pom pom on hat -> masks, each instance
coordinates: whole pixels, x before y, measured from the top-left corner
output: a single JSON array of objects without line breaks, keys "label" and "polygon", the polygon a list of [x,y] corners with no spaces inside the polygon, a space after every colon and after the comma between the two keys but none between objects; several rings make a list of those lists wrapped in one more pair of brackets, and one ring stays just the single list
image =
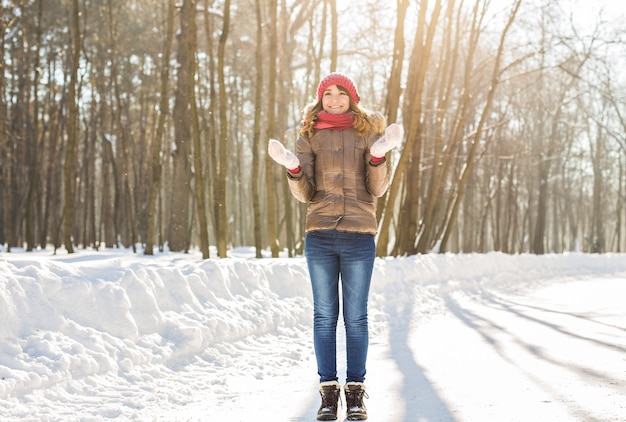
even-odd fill
[{"label": "pom pom on hat", "polygon": [[324,92],[329,86],[333,85],[337,85],[342,87],[346,89],[354,103],[359,104],[360,98],[356,86],[353,81],[350,77],[342,73],[337,72],[333,72],[323,77],[318,85],[317,94],[318,102],[322,97]]}]

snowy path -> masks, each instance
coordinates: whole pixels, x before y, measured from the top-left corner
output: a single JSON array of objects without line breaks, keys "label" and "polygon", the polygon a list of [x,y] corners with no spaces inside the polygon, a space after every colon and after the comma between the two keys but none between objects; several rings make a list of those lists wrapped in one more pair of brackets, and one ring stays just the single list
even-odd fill
[{"label": "snowy path", "polygon": [[[585,421],[626,421],[626,311],[622,300],[626,297],[625,279],[583,278],[520,294],[482,290],[473,291],[461,290],[441,294],[446,309],[434,316],[413,318],[414,309],[400,308],[386,310],[392,322],[390,329],[381,323],[375,325],[370,352],[368,382],[370,398],[367,402],[371,421],[391,422],[446,421]],[[250,375],[232,372],[224,375],[230,393],[218,400],[189,406],[183,414],[180,409],[164,416],[180,420],[205,420],[198,415],[212,415],[208,420],[249,421],[267,419],[253,415],[276,414],[279,421],[314,421],[318,403],[314,383],[309,381],[314,370],[314,358],[307,349],[310,331],[291,338],[269,338],[251,353],[260,360],[247,363]],[[284,373],[262,374],[266,366],[274,370],[279,363],[273,351],[276,347],[278,356],[297,356],[302,359],[285,368]]]},{"label": "snowy path", "polygon": [[[114,249],[71,256],[24,253],[0,254],[0,421],[253,421],[314,422],[319,400],[312,346],[310,289],[304,258],[251,260],[245,255],[223,260],[201,260],[198,255],[163,254],[152,258]],[[492,255],[434,255],[376,260],[370,305],[370,349],[367,378],[370,422],[565,422],[626,421],[626,255]],[[345,374],[344,345],[339,345],[339,376]]]},{"label": "snowy path", "polygon": [[397,342],[402,336],[392,336],[391,355],[404,372],[413,375],[403,379],[403,391],[410,395],[397,394],[399,402],[405,405],[390,420],[383,417],[384,408],[372,409],[372,415],[381,415],[375,420],[419,421],[626,421],[626,342],[623,299],[626,295],[626,283],[622,280],[589,279],[550,287],[521,296],[507,296],[488,291],[478,291],[471,295],[457,292],[446,297],[447,313],[411,330],[406,343]]}]

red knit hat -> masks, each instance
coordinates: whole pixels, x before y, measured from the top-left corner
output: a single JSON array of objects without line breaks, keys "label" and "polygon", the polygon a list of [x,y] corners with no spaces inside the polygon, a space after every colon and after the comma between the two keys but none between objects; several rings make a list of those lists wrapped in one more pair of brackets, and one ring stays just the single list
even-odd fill
[{"label": "red knit hat", "polygon": [[346,89],[354,103],[359,104],[360,98],[356,86],[353,81],[350,77],[342,73],[337,72],[333,72],[323,77],[318,85],[317,94],[318,102],[322,97],[324,92],[329,86],[333,85],[337,85],[342,87]]}]

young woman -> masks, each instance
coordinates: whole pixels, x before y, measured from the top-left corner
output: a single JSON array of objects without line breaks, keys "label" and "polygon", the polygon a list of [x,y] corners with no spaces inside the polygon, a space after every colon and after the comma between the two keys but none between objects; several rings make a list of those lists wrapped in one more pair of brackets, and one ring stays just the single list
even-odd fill
[{"label": "young woman", "polygon": [[389,180],[385,154],[397,145],[402,136],[400,126],[393,124],[385,129],[385,118],[379,113],[371,112],[359,105],[360,99],[356,86],[350,77],[341,73],[330,73],[320,81],[317,91],[317,100],[305,107],[303,114],[303,124],[296,148],[296,155],[285,149],[278,140],[269,140],[268,152],[276,162],[286,167],[290,189],[295,199],[308,204],[306,223],[305,253],[312,286],[314,305],[314,346],[317,362],[322,402],[317,416],[317,420],[336,420],[341,386],[338,382],[336,359],[336,330],[340,308],[339,283],[341,279],[343,317],[346,335],[347,369],[345,391],[348,420],[363,420],[368,418],[363,400],[365,393],[366,360],[368,348],[368,319],[367,306],[375,254],[374,236],[377,230],[375,199],[385,193]]}]

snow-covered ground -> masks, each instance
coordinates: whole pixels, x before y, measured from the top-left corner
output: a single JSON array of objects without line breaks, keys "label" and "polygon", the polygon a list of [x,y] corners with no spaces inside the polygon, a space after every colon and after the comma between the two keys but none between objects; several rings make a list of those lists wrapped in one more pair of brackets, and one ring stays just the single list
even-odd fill
[{"label": "snow-covered ground", "polygon": [[[70,255],[48,251],[0,253],[0,420],[67,421],[130,420],[135,421],[314,421],[319,401],[315,361],[312,349],[312,304],[305,258],[253,259],[251,249],[233,250],[231,258],[202,260],[200,254],[163,253],[150,257],[124,250],[83,251]],[[626,255],[508,255],[495,253],[480,255],[428,255],[376,260],[370,304],[370,350],[367,379],[369,420],[377,422],[460,421],[626,421]],[[343,376],[345,355],[339,353],[339,367]]]}]

